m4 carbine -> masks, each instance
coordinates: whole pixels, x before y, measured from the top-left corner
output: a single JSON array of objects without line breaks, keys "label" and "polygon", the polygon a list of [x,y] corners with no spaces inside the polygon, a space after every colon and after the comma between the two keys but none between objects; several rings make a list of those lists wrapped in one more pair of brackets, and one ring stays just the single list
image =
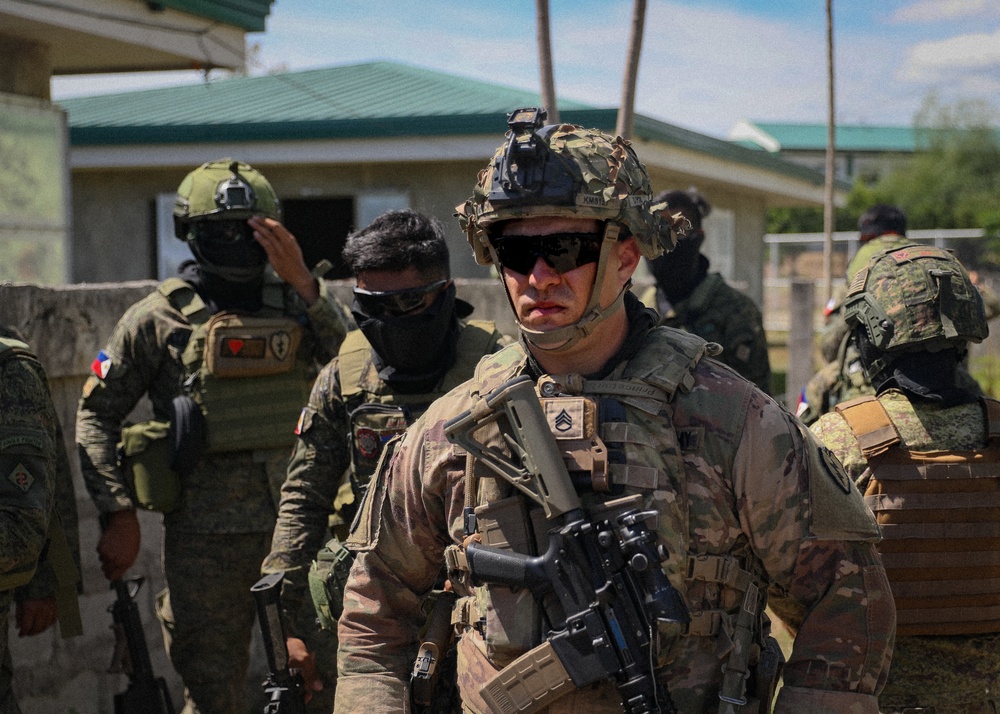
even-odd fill
[{"label": "m4 carbine", "polygon": [[112,615],[115,638],[115,649],[109,672],[125,672],[129,679],[126,690],[114,696],[114,714],[173,714],[174,710],[165,680],[154,675],[144,633],[135,598],[143,582],[143,577],[134,579],[113,581],[111,585],[116,593],[116,600],[108,609]]},{"label": "m4 carbine", "polygon": [[[534,556],[486,546],[468,539],[465,551],[472,584],[486,583],[528,588],[544,608],[551,628],[546,641],[577,688],[605,679],[613,679],[627,714],[654,714],[676,711],[653,666],[656,623],[688,623],[686,604],[661,569],[662,555],[656,544],[657,536],[645,523],[658,513],[629,507],[615,516],[590,518],[582,505],[529,377],[524,376],[505,383],[444,426],[447,437],[542,506],[552,525],[545,554]],[[489,423],[496,424],[512,457],[502,450],[474,440],[473,434]],[[519,707],[500,693],[507,706]]]},{"label": "m4 carbine", "polygon": [[264,709],[264,714],[305,714],[305,690],[302,677],[298,670],[290,668],[288,651],[280,613],[280,591],[284,573],[276,572],[263,577],[251,587],[251,592],[255,600],[268,667],[268,676],[264,683],[265,692],[270,698]]}]

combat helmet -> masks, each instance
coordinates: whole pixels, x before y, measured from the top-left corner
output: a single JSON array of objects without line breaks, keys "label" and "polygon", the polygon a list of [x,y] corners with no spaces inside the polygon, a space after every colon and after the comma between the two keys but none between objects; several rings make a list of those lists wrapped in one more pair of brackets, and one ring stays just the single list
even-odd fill
[{"label": "combat helmet", "polygon": [[947,251],[934,246],[914,244],[885,249],[875,254],[853,279],[844,302],[844,316],[849,325],[863,328],[871,345],[884,355],[872,367],[872,373],[879,373],[900,354],[913,351],[937,351],[951,347],[963,348],[969,342],[979,343],[988,336],[988,327],[981,297],[961,263]]},{"label": "combat helmet", "polygon": [[184,241],[192,240],[191,225],[201,221],[226,220],[245,220],[253,216],[264,216],[280,220],[280,209],[279,202],[272,187],[262,174],[247,164],[228,158],[224,158],[206,163],[189,173],[182,181],[177,190],[173,212],[176,237]]},{"label": "combat helmet", "polygon": [[479,173],[473,195],[455,209],[479,265],[499,263],[491,242],[493,229],[508,220],[539,217],[563,217],[596,219],[605,223],[605,233],[590,301],[580,322],[544,334],[518,325],[525,337],[536,346],[554,351],[564,349],[591,332],[596,324],[620,308],[626,287],[611,306],[599,306],[599,289],[610,249],[623,229],[636,239],[642,255],[650,260],[675,246],[673,231],[678,220],[660,213],[665,204],[654,205],[648,174],[629,143],[623,139],[571,124],[545,125],[546,111],[538,108],[521,108],[509,113],[506,140],[496,151],[488,166]]}]

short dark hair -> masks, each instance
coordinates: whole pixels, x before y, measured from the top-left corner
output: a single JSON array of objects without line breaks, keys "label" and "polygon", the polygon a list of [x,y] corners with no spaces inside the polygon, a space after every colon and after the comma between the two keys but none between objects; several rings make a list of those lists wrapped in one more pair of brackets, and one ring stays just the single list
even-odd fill
[{"label": "short dark hair", "polygon": [[667,212],[674,213],[680,210],[692,223],[692,228],[697,230],[702,228],[702,219],[710,214],[711,206],[695,187],[691,187],[687,191],[675,190],[665,190],[655,196],[653,203],[667,203]]},{"label": "short dark hair", "polygon": [[412,267],[428,278],[450,278],[449,253],[442,225],[438,220],[409,209],[387,211],[379,216],[366,227],[348,235],[342,256],[355,278],[363,271],[400,271]]},{"label": "short dark hair", "polygon": [[907,221],[905,213],[899,207],[883,204],[877,204],[867,209],[858,219],[858,229],[862,238],[871,238],[888,233],[894,233],[905,236],[907,227]]}]

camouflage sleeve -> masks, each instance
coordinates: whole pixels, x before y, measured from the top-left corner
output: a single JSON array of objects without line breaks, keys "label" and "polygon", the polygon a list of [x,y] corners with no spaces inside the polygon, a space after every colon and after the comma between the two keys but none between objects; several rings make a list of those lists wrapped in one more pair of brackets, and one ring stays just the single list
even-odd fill
[{"label": "camouflage sleeve", "polygon": [[[118,464],[117,447],[123,421],[154,382],[167,350],[176,351],[176,360],[180,360],[180,349],[165,344],[165,336],[160,337],[155,314],[148,298],[129,308],[118,323],[100,357],[106,358],[104,371],[103,377],[92,373],[85,382],[77,413],[76,439],[84,482],[99,511],[105,513],[135,508]],[[173,388],[179,392],[179,380]]]},{"label": "camouflage sleeve", "polygon": [[865,479],[867,467],[867,463],[862,454],[858,443],[845,419],[835,412],[830,412],[820,417],[810,428],[812,432],[821,443],[833,452],[844,467],[850,479],[863,491],[866,485]]},{"label": "camouflage sleeve", "polygon": [[16,358],[5,360],[0,367],[0,576],[7,584],[0,586],[2,590],[12,589],[18,579],[30,577],[45,544],[54,497],[56,415],[42,371],[24,360]]},{"label": "camouflage sleeve", "polygon": [[[344,613],[339,622],[338,678],[336,712],[390,713],[402,711],[407,700],[406,683],[415,656],[419,631],[425,620],[420,604],[442,569],[444,547],[459,540],[464,496],[463,475],[464,459],[457,458],[444,436],[443,427],[442,410],[433,408],[407,431],[388,467],[384,461],[369,487],[365,508],[371,513],[369,532],[351,570],[344,599]],[[465,407],[448,410],[451,416]]]},{"label": "camouflage sleeve", "polygon": [[728,314],[724,322],[723,353],[717,358],[735,370],[767,394],[771,394],[771,373],[766,336],[760,311],[749,297],[736,293],[738,297],[731,306],[736,310]]},{"label": "camouflage sleeve", "polygon": [[[56,462],[54,483],[55,503],[55,512],[59,517],[77,572],[81,572],[78,519],[76,501],[72,473],[60,423],[57,418],[56,438],[54,451]],[[31,581],[17,590],[15,597],[18,601],[43,599],[56,596],[57,579],[49,559],[43,559]]]},{"label": "camouflage sleeve", "polygon": [[334,360],[324,367],[313,386],[308,403],[303,410],[297,430],[298,435],[287,470],[272,539],[271,552],[262,563],[262,574],[286,571],[282,592],[282,605],[286,612],[297,612],[305,597],[308,585],[307,577],[310,564],[329,537],[328,519],[334,510],[334,500],[349,462],[347,415],[339,394],[338,363]]},{"label": "camouflage sleeve", "polygon": [[318,278],[320,297],[314,304],[308,307],[306,312],[311,329],[315,333],[318,343],[318,353],[315,357],[319,363],[326,364],[336,356],[337,352],[347,333],[354,325],[348,309],[334,296],[326,282]]},{"label": "camouflage sleeve", "polygon": [[[876,697],[884,684],[890,660],[896,615],[886,576],[874,548],[879,530],[856,488],[848,478],[837,460],[788,414],[762,396],[748,409],[749,418],[734,461],[736,496],[745,529],[773,584],[772,591],[789,600],[804,616],[783,674],[786,693],[775,712],[805,711],[801,704],[814,701],[812,690],[822,690],[823,700],[836,703],[813,711],[843,711],[878,712]],[[800,690],[808,693],[805,699],[794,698]],[[761,468],[765,464],[776,464],[774,469]]]}]

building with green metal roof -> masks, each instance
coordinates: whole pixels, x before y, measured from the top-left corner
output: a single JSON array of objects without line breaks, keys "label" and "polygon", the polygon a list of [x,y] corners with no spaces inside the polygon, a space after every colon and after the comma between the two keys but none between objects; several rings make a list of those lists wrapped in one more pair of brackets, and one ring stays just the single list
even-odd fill
[{"label": "building with green metal roof", "polygon": [[0,2],[0,145],[6,147],[0,189],[0,281],[27,281],[58,285],[76,278],[71,239],[70,176],[65,112],[51,102],[51,81],[54,76],[191,69],[244,69],[247,32],[263,31],[273,0],[60,0],[56,2],[19,2]]},{"label": "building with green metal roof", "polygon": [[[920,135],[915,127],[893,126],[841,125],[835,128],[836,167],[838,178],[851,181],[859,177],[873,177],[885,174],[905,162],[920,147]],[[744,147],[765,151],[818,171],[824,171],[827,140],[827,128],[826,124],[779,123],[740,121],[728,133],[729,140]]]},{"label": "building with green metal roof", "polygon": [[[390,62],[374,62],[254,77],[240,77],[187,86],[62,101],[68,114],[76,243],[73,269],[77,280],[95,281],[148,278],[169,274],[178,258],[179,243],[170,237],[169,211],[174,189],[187,171],[208,160],[232,155],[264,171],[285,205],[285,221],[301,241],[308,259],[337,258],[347,231],[364,225],[386,208],[408,206],[439,218],[448,227],[454,273],[459,277],[483,276],[452,217],[454,207],[470,194],[475,178],[502,139],[509,110],[540,103],[535,92]],[[696,185],[713,204],[708,246],[715,268],[759,299],[765,213],[770,206],[822,204],[822,175],[781,158],[638,115],[632,139],[652,178],[654,190]],[[560,103],[561,120],[614,132],[617,110],[567,100]],[[110,266],[104,257],[124,242],[130,242],[129,253]]]}]

